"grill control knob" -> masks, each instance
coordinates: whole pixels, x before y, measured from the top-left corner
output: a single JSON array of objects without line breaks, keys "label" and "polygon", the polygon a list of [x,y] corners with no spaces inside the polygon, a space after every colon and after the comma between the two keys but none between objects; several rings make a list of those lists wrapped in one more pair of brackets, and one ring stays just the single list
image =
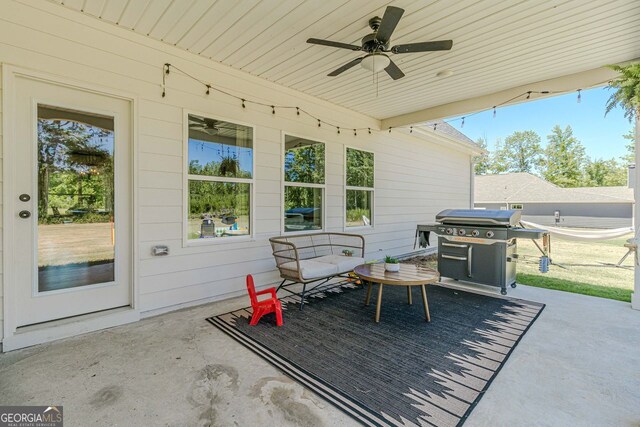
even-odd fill
[{"label": "grill control knob", "polygon": [[463,229],[459,229],[458,232],[458,233],[460,236],[464,236],[466,233],[467,232]]},{"label": "grill control knob", "polygon": [[488,238],[492,238],[494,236],[494,232],[492,231],[487,231],[486,236]]},{"label": "grill control knob", "polygon": [[480,233],[478,230],[473,230],[471,234],[472,234],[473,237],[478,237]]},{"label": "grill control knob", "polygon": [[453,234],[453,232],[452,228],[447,228],[446,230],[446,234],[450,234],[449,235]]}]

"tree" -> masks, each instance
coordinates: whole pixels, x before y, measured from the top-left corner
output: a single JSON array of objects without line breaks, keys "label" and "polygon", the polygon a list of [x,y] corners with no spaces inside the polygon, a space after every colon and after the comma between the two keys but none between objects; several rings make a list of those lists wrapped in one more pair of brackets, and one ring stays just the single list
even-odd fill
[{"label": "tree", "polygon": [[491,168],[490,154],[487,148],[487,144],[486,137],[481,137],[477,139],[476,144],[485,152],[475,157],[474,156],[475,172],[476,175],[484,175],[490,172]]},{"label": "tree", "polygon": [[491,172],[496,174],[503,173],[508,171],[508,166],[506,157],[504,157],[503,148],[504,146],[501,139],[497,137],[494,151],[489,155],[490,168]]},{"label": "tree", "polygon": [[640,117],[640,63],[636,63],[625,66],[613,65],[607,66],[611,69],[619,73],[620,77],[610,82],[608,87],[616,90],[609,98],[606,105],[605,115],[618,106],[624,110],[625,116],[631,123],[634,117]]},{"label": "tree", "polygon": [[623,135],[623,138],[629,141],[626,146],[627,153],[621,157],[622,162],[625,167],[631,164],[635,164],[635,139],[633,129],[630,129],[627,133]]},{"label": "tree", "polygon": [[585,169],[585,180],[582,185],[589,186],[621,186],[626,184],[626,166],[621,164],[614,159],[605,160],[603,159],[596,159],[587,163]]},{"label": "tree", "polygon": [[540,164],[542,152],[539,135],[533,131],[517,131],[506,137],[503,145],[496,152],[496,157],[500,159],[503,166],[509,172],[524,172],[533,173]]},{"label": "tree", "polygon": [[545,157],[542,167],[542,175],[546,180],[562,187],[576,187],[582,185],[583,181],[583,171],[587,161],[584,147],[574,135],[571,126],[567,126],[564,130],[557,124],[552,130],[551,134],[547,136],[548,144],[545,150]]}]

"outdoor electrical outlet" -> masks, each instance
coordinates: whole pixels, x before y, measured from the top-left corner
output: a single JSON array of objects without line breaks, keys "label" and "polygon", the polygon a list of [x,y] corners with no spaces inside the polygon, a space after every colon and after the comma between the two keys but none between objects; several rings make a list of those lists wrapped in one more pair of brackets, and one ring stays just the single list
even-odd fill
[{"label": "outdoor electrical outlet", "polygon": [[152,255],[155,256],[165,256],[169,255],[169,250],[168,246],[156,246],[152,247]]}]

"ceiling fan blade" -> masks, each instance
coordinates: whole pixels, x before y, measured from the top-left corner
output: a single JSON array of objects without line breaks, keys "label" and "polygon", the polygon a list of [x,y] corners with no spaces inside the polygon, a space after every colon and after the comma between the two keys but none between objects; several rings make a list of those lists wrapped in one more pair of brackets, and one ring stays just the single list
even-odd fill
[{"label": "ceiling fan blade", "polygon": [[435,41],[405,44],[393,46],[391,50],[392,52],[397,54],[402,53],[412,53],[419,52],[440,51],[449,50],[452,48],[453,42],[452,40],[442,40],[438,41]]},{"label": "ceiling fan blade", "polygon": [[363,47],[354,45],[327,40],[312,38],[307,39],[307,43],[327,46],[345,49],[356,51],[360,51]]},{"label": "ceiling fan blade", "polygon": [[386,43],[390,40],[391,36],[404,12],[404,10],[400,8],[392,6],[388,6],[386,9],[375,37],[377,41],[382,43]]},{"label": "ceiling fan blade", "polygon": [[361,62],[363,58],[357,58],[340,67],[332,72],[327,75],[329,76],[336,76],[353,67]]},{"label": "ceiling fan blade", "polygon": [[392,60],[389,64],[385,69],[385,70],[392,79],[395,80],[399,79],[405,76],[405,75]]}]

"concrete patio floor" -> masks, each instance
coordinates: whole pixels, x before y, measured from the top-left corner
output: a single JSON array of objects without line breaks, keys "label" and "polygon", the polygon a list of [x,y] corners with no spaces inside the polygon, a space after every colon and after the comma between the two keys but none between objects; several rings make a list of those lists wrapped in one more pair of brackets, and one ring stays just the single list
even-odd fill
[{"label": "concrete patio floor", "polygon": [[[296,383],[205,321],[205,317],[246,306],[249,301],[243,297],[168,313],[128,325],[0,355],[0,405],[63,405],[66,426],[107,425],[191,425],[241,426],[267,425],[296,426],[348,426],[357,424],[351,418]],[[520,343],[468,420],[466,426],[640,426],[640,312],[631,310],[630,304],[549,290],[520,286],[509,292],[511,296],[547,303],[547,307]]]}]

